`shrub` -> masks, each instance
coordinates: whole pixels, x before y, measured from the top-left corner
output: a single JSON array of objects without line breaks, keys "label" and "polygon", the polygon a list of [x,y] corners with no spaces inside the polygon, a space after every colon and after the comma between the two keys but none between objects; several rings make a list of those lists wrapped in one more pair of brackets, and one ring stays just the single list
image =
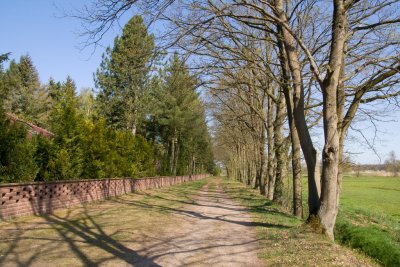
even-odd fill
[{"label": "shrub", "polygon": [[11,123],[5,118],[4,113],[0,111],[0,165],[0,182],[6,183],[23,182],[33,181],[38,171],[38,167],[34,159],[35,146],[34,141],[26,138],[27,132],[21,125]]}]

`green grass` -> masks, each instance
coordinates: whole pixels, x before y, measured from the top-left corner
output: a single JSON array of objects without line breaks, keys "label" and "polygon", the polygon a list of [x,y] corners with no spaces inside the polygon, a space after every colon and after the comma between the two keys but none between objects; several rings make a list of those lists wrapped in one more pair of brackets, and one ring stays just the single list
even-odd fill
[{"label": "green grass", "polygon": [[381,264],[385,266],[400,266],[400,178],[386,177],[375,177],[371,176],[357,177],[345,176],[343,180],[340,208],[335,231],[336,239],[341,243],[357,249],[375,259]]}]

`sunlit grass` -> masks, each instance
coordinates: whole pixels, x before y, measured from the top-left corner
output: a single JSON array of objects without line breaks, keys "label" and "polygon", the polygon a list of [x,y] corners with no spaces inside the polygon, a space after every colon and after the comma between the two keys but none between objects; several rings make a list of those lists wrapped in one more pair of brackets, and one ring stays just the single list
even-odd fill
[{"label": "sunlit grass", "polygon": [[400,266],[400,178],[386,177],[375,177],[371,176],[355,177],[345,176],[343,180],[340,209],[335,232],[337,240],[342,243],[360,250],[368,255],[372,257],[385,266]]}]

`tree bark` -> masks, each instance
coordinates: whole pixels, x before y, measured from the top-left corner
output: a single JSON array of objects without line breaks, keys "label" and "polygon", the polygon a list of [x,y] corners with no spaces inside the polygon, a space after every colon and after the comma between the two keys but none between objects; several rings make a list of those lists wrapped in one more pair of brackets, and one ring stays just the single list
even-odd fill
[{"label": "tree bark", "polygon": [[332,40],[330,52],[329,64],[326,76],[321,87],[323,94],[323,107],[324,129],[325,141],[322,155],[323,165],[322,172],[321,205],[318,214],[323,231],[332,239],[334,239],[333,229],[335,224],[338,210],[339,196],[339,176],[340,150],[338,124],[338,90],[339,82],[343,65],[344,48],[346,37],[346,12],[343,0],[334,0],[334,5],[332,31]]},{"label": "tree bark", "polygon": [[179,141],[178,143],[179,138],[176,138],[175,153],[173,168],[173,174],[171,175],[176,176],[177,174],[177,169],[179,154]]},{"label": "tree bark", "polygon": [[259,177],[260,185],[260,192],[262,195],[266,195],[266,185],[263,181],[265,164],[265,143],[266,139],[265,134],[265,128],[263,124],[263,122],[261,126],[261,131],[259,143],[259,164],[257,172],[257,176]]},{"label": "tree bark", "polygon": [[271,98],[272,97],[268,97],[267,104],[267,134],[268,158],[267,162],[268,174],[266,181],[268,184],[266,191],[267,191],[267,196],[269,200],[273,199],[274,188],[275,184],[274,169],[274,152],[273,131],[273,102]]},{"label": "tree bark", "polygon": [[293,214],[298,217],[303,217],[302,196],[302,185],[301,166],[301,162],[300,141],[296,126],[294,121],[293,114],[293,108],[292,89],[290,85],[290,72],[287,57],[285,52],[284,45],[281,38],[278,38],[279,55],[282,75],[282,79],[281,83],[283,92],[285,96],[287,112],[291,141],[292,151],[292,160],[293,192]]},{"label": "tree bark", "polygon": [[170,172],[172,176],[173,174],[175,158],[175,137],[176,136],[172,137],[171,142],[171,148],[170,165]]},{"label": "tree bark", "polygon": [[281,21],[278,25],[278,31],[282,33],[281,36],[285,51],[281,51],[287,56],[292,79],[293,91],[293,114],[295,124],[300,140],[300,144],[306,161],[308,177],[308,203],[310,215],[317,215],[320,206],[320,202],[315,173],[317,160],[317,153],[312,141],[305,118],[304,109],[304,90],[302,80],[301,69],[299,60],[293,36],[281,25],[283,24],[289,25],[283,8],[283,0],[275,0],[276,14]]},{"label": "tree bark", "polygon": [[303,217],[302,196],[302,184],[301,165],[300,142],[299,137],[297,133],[297,129],[295,127],[294,122],[292,122],[293,130],[291,130],[292,153],[292,164],[293,186],[293,214],[298,217]]},{"label": "tree bark", "polygon": [[283,134],[283,126],[286,115],[285,108],[285,100],[283,92],[280,90],[276,105],[276,116],[274,124],[274,142],[276,163],[275,182],[273,197],[272,199],[276,202],[280,204],[284,204],[284,177],[286,165],[285,156],[285,148]]}]

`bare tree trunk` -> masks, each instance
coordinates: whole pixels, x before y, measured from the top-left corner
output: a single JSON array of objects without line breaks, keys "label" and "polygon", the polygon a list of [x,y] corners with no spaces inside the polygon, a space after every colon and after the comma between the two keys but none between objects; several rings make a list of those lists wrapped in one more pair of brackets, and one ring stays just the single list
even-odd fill
[{"label": "bare tree trunk", "polygon": [[345,138],[348,132],[343,128],[343,124],[345,104],[345,81],[346,77],[345,72],[345,63],[347,50],[347,46],[346,41],[344,44],[342,62],[340,73],[339,82],[337,90],[337,110],[338,124],[337,128],[339,133],[339,165],[337,183],[338,188],[337,189],[338,193],[337,202],[337,206],[339,206],[339,195],[341,190],[341,186],[343,173],[342,165],[343,161],[344,143]]},{"label": "bare tree trunk", "polygon": [[272,199],[276,202],[280,204],[284,204],[284,176],[286,164],[285,163],[285,148],[283,134],[283,126],[286,115],[285,110],[285,100],[284,95],[280,90],[276,105],[276,118],[274,122],[274,141],[276,164],[275,184],[274,191]]},{"label": "bare tree trunk", "polygon": [[[317,215],[320,205],[320,201],[315,176],[317,157],[316,159],[317,153],[312,141],[305,118],[304,109],[304,90],[302,82],[301,68],[293,36],[283,26],[278,24],[278,31],[282,33],[282,40],[288,60],[289,66],[291,72],[293,87],[293,110],[294,120],[300,140],[300,144],[307,164],[308,182],[308,203],[310,215]],[[286,16],[284,12],[282,0],[275,0],[275,4],[277,16],[284,24],[288,24]]]},{"label": "bare tree trunk", "polygon": [[291,142],[292,148],[292,165],[293,187],[293,214],[298,217],[303,217],[302,198],[302,185],[301,166],[301,162],[300,141],[296,126],[294,121],[293,114],[293,105],[292,90],[290,84],[290,69],[289,69],[287,56],[285,52],[284,45],[281,38],[278,38],[278,46],[280,51],[279,55],[281,68],[282,68],[282,82],[283,92],[285,96],[289,127],[290,131]]},{"label": "bare tree trunk", "polygon": [[273,151],[274,147],[273,140],[273,103],[271,97],[268,97],[267,105],[267,142],[268,152],[267,163],[268,173],[267,180],[268,184],[267,191],[267,195],[268,199],[272,200],[273,198],[274,186],[275,181],[274,176],[274,168],[273,161],[274,155]]},{"label": "bare tree trunk", "polygon": [[248,163],[248,168],[247,181],[247,185],[250,186],[252,181],[252,164]]},{"label": "bare tree trunk", "polygon": [[170,165],[170,172],[172,176],[173,174],[175,158],[175,138],[174,136],[171,140],[171,148]]},{"label": "bare tree trunk", "polygon": [[239,154],[240,154],[239,166],[240,170],[240,180],[243,184],[244,183],[247,181],[247,161],[246,144],[245,146],[244,144],[240,146]]},{"label": "bare tree trunk", "polygon": [[265,143],[266,139],[265,134],[265,128],[263,124],[261,126],[261,133],[259,143],[259,164],[257,172],[257,176],[259,177],[260,185],[260,192],[262,195],[266,195],[266,185],[263,181],[264,174],[265,160]]},{"label": "bare tree trunk", "polygon": [[173,166],[173,174],[171,175],[176,176],[177,172],[177,168],[179,155],[179,149],[178,138],[176,138],[175,158]]},{"label": "bare tree trunk", "polygon": [[291,132],[292,148],[292,164],[293,186],[293,214],[298,217],[303,217],[302,196],[302,184],[301,165],[300,142],[296,129],[294,128]]},{"label": "bare tree trunk", "polygon": [[191,178],[194,173],[195,175],[195,155],[192,155],[192,158],[191,163],[189,167],[189,177]]},{"label": "bare tree trunk", "polygon": [[239,173],[239,181],[243,183],[245,177],[244,170],[244,166],[243,168],[244,164],[243,162],[244,160],[243,153],[244,149],[241,145],[240,148],[238,152],[239,156],[238,160],[239,164],[238,163]]},{"label": "bare tree trunk", "polygon": [[255,159],[256,161],[256,173],[254,187],[252,188],[257,189],[259,189],[260,193],[262,190],[263,186],[262,182],[261,177],[259,174],[259,165],[260,165],[257,159]]},{"label": "bare tree trunk", "polygon": [[322,156],[323,163],[322,174],[321,204],[318,215],[321,225],[325,233],[332,239],[334,239],[333,229],[335,224],[338,210],[339,196],[339,176],[340,150],[338,124],[338,113],[337,92],[341,75],[346,37],[346,11],[343,0],[334,0],[334,6],[332,30],[332,39],[329,62],[328,72],[323,82],[321,87],[323,94],[323,109],[324,127],[325,141]]}]

